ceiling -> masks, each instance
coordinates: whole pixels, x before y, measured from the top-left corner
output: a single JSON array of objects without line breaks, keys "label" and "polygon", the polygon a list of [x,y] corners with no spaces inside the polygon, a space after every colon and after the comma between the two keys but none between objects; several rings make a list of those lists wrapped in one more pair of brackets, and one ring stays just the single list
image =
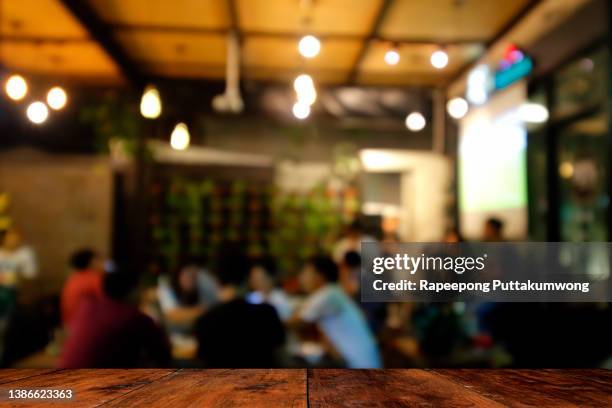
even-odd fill
[{"label": "ceiling", "polygon": [[[86,18],[74,13],[73,5],[79,0],[0,0],[0,62],[10,69],[98,82],[119,82],[126,77],[126,71],[134,71],[143,76],[198,79],[222,79],[225,71],[226,33],[235,28],[241,37],[242,76],[247,79],[267,81],[290,81],[298,72],[307,71],[321,84],[402,85],[432,86],[445,84],[467,65],[480,57],[487,45],[505,31],[509,24],[533,4],[533,0],[196,0],[80,0]],[[297,41],[305,32],[317,35],[322,41],[322,51],[315,59],[305,60],[297,52]],[[429,57],[439,46],[444,46],[450,57],[449,66],[438,71],[429,64]],[[401,59],[396,66],[387,66],[382,57],[391,46],[397,46]]]}]

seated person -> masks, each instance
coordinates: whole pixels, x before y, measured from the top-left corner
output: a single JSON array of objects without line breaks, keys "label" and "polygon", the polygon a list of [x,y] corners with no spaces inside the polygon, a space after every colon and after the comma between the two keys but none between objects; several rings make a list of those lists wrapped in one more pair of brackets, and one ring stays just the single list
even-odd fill
[{"label": "seated person", "polygon": [[334,349],[343,359],[349,368],[381,368],[381,361],[377,345],[364,317],[358,307],[337,284],[339,272],[337,266],[331,258],[326,256],[315,256],[305,266],[300,276],[300,280],[304,289],[309,295],[292,320],[293,324],[301,322],[315,324],[331,344]]},{"label": "seated person", "polygon": [[77,251],[71,256],[70,265],[73,271],[64,286],[61,295],[61,311],[63,326],[67,326],[79,309],[83,302],[91,298],[101,298],[103,291],[102,285],[104,273],[103,262],[100,256],[94,251],[90,249],[82,249]]},{"label": "seated person", "polygon": [[167,366],[170,360],[169,344],[163,331],[151,318],[144,314],[128,300],[137,280],[134,274],[115,272],[105,276],[103,287],[105,296],[101,298],[93,298],[88,301],[78,310],[71,323],[70,332],[62,351],[59,364],[59,368],[107,368],[162,367]]},{"label": "seated person", "polygon": [[291,317],[293,310],[293,306],[285,291],[277,286],[277,269],[274,260],[269,258],[264,258],[254,261],[250,269],[249,280],[250,287],[253,291],[247,297],[247,301],[254,304],[267,303],[274,307],[280,319],[284,321]]},{"label": "seated person", "polygon": [[164,276],[160,276],[158,287],[158,297],[161,310],[166,323],[173,328],[187,328],[192,326],[201,314],[218,300],[218,282],[209,273],[197,265],[196,261],[188,261],[175,271],[169,279]]},{"label": "seated person", "polygon": [[221,286],[219,297],[220,303],[214,306],[199,319],[196,326],[196,335],[198,339],[198,356],[206,367],[227,368],[264,368],[277,366],[277,352],[283,345],[285,338],[284,328],[274,308],[267,304],[250,304],[244,298],[247,291],[247,279],[249,271],[249,260],[237,250],[230,247],[222,252],[217,263],[218,275]]}]

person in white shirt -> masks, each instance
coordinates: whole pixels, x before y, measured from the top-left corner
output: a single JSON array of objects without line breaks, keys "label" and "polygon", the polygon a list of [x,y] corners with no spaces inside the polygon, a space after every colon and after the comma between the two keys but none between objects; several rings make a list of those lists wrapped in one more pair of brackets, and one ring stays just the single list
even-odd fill
[{"label": "person in white shirt", "polygon": [[170,277],[164,276],[159,277],[157,290],[159,305],[166,323],[173,329],[189,329],[200,315],[218,301],[219,287],[217,280],[208,272],[193,262],[187,262]]},{"label": "person in white shirt", "polygon": [[255,261],[251,267],[249,277],[249,285],[253,291],[247,295],[247,301],[254,304],[267,303],[274,307],[281,321],[286,321],[291,317],[294,309],[292,301],[287,295],[284,290],[277,286],[277,269],[274,260],[267,258],[263,258]]},{"label": "person in white shirt", "polygon": [[318,256],[312,258],[305,266],[300,276],[302,286],[309,296],[299,310],[294,318],[307,323],[314,323],[324,335],[349,368],[381,368],[382,364],[376,340],[369,329],[362,313],[357,306],[336,283],[338,279],[338,267],[331,258],[324,256]]},{"label": "person in white shirt", "polygon": [[21,234],[15,229],[9,229],[4,235],[0,249],[0,287],[15,289],[20,278],[32,279],[36,277],[38,273],[38,267],[35,254],[32,248],[23,244]]}]

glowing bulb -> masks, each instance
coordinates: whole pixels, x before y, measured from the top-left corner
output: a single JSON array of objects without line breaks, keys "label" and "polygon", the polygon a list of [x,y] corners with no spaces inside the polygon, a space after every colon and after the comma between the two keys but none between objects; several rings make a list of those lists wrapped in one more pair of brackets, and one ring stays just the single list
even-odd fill
[{"label": "glowing bulb", "polygon": [[22,76],[18,75],[12,75],[7,79],[5,86],[5,90],[8,96],[12,99],[17,101],[23,99],[27,93],[28,87],[26,80]]},{"label": "glowing bulb", "polygon": [[447,107],[447,111],[450,116],[455,119],[460,119],[464,117],[467,113],[469,108],[468,104],[466,100],[460,97],[456,97],[448,101],[446,107]]},{"label": "glowing bulb", "polygon": [[417,112],[411,112],[406,118],[405,123],[407,128],[412,131],[415,132],[422,130],[426,126],[426,121],[424,117],[421,113]]},{"label": "glowing bulb", "polygon": [[440,50],[433,52],[430,59],[431,65],[437,69],[442,69],[446,67],[449,61],[449,59],[448,55],[445,51],[441,50]]},{"label": "glowing bulb", "polygon": [[321,48],[321,44],[319,40],[315,37],[311,35],[307,35],[302,37],[298,45],[298,49],[301,55],[306,58],[313,58],[319,54]]},{"label": "glowing bulb", "polygon": [[151,86],[147,86],[142,96],[140,106],[140,110],[143,117],[151,119],[159,118],[162,110],[162,105],[160,95],[158,91],[155,87]]},{"label": "glowing bulb", "polygon": [[47,106],[41,102],[37,101],[30,104],[27,109],[26,112],[28,119],[35,124],[41,124],[46,121],[49,112]]},{"label": "glowing bulb", "polygon": [[317,95],[313,80],[309,75],[305,74],[300,74],[294,81],[294,88],[296,92],[298,102],[302,102],[311,106],[316,100]]},{"label": "glowing bulb", "polygon": [[60,87],[56,86],[56,87],[51,88],[47,94],[47,103],[49,107],[55,110],[60,110],[66,105],[67,101],[67,96],[65,91]]},{"label": "glowing bulb", "polygon": [[544,106],[540,104],[534,103],[523,103],[518,109],[518,115],[521,120],[528,123],[543,123],[547,121],[549,116],[548,109]]},{"label": "glowing bulb", "polygon": [[307,88],[314,88],[314,83],[310,75],[304,74],[300,74],[294,81],[294,90],[298,93]]},{"label": "glowing bulb", "polygon": [[170,144],[173,149],[178,150],[185,150],[189,146],[190,140],[190,136],[188,128],[185,123],[178,123],[173,130],[171,134]]},{"label": "glowing bulb", "polygon": [[568,179],[572,177],[574,173],[574,167],[572,163],[568,161],[565,161],[560,164],[559,168],[559,172],[561,176],[562,177]]},{"label": "glowing bulb", "polygon": [[303,102],[297,101],[293,106],[292,110],[295,117],[300,120],[306,119],[309,115],[311,110],[309,104]]},{"label": "glowing bulb", "polygon": [[392,66],[398,64],[400,57],[399,53],[395,50],[394,49],[386,52],[384,59],[387,64]]}]

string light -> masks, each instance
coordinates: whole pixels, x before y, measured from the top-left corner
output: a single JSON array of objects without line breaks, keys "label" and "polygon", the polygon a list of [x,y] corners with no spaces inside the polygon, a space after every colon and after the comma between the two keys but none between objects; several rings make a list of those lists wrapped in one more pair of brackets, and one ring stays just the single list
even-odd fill
[{"label": "string light", "polygon": [[319,40],[315,36],[311,35],[306,35],[300,39],[298,45],[298,49],[301,55],[306,58],[312,58],[316,57],[319,53],[321,49],[321,44]]},{"label": "string light", "polygon": [[438,50],[433,53],[432,54],[430,60],[432,66],[437,69],[441,69],[445,68],[448,64],[449,60],[448,54],[444,51],[442,50]]},{"label": "string light", "polygon": [[448,114],[455,119],[460,119],[464,117],[468,112],[469,106],[466,100],[460,97],[456,97],[448,101],[446,106]]},{"label": "string light", "polygon": [[61,87],[58,86],[51,88],[47,94],[47,103],[49,107],[55,110],[60,110],[66,105],[67,101],[67,96],[65,91]]},{"label": "string light", "polygon": [[294,81],[294,89],[296,93],[298,102],[302,102],[310,106],[316,101],[317,95],[316,90],[314,86],[314,82],[310,76],[306,74],[300,74]]},{"label": "string light", "polygon": [[162,109],[162,104],[159,92],[154,86],[147,86],[144,91],[141,99],[140,108],[141,113],[143,117],[150,119],[155,119],[159,117],[161,113]]},{"label": "string light", "polygon": [[306,119],[310,114],[311,109],[309,104],[299,101],[298,100],[293,106],[292,110],[294,115],[297,119],[302,120]]},{"label": "string light", "polygon": [[413,132],[417,132],[423,129],[426,125],[426,121],[424,117],[421,113],[417,112],[411,112],[406,118],[405,123],[407,128]]},{"label": "string light", "polygon": [[49,112],[47,107],[43,102],[37,101],[30,104],[27,109],[26,114],[28,118],[32,123],[37,124],[41,124],[47,120]]},{"label": "string light", "polygon": [[173,149],[178,150],[185,150],[189,146],[190,142],[190,136],[188,128],[185,123],[178,123],[173,130],[171,134],[170,144]]},{"label": "string light", "polygon": [[18,101],[24,98],[28,91],[28,86],[26,80],[20,75],[11,75],[6,82],[5,87],[6,94],[13,100]]},{"label": "string light", "polygon": [[387,65],[393,66],[398,64],[400,60],[400,56],[396,49],[392,49],[388,50],[385,54],[384,59]]}]

